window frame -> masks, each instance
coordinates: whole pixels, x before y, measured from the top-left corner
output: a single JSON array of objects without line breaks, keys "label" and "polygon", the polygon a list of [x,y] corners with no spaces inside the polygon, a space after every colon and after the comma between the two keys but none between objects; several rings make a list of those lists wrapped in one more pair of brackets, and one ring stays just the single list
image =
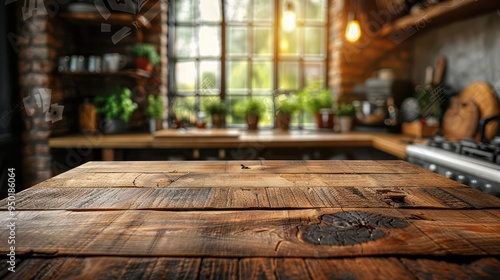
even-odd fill
[{"label": "window frame", "polygon": [[[304,87],[306,77],[305,70],[307,62],[319,61],[324,65],[322,86],[328,89],[329,81],[330,48],[331,22],[329,14],[330,0],[326,0],[325,22],[308,22],[304,17],[304,21],[298,22],[296,28],[302,28],[301,32],[305,33],[306,27],[318,27],[323,28],[325,33],[323,39],[324,56],[317,59],[305,59],[305,34],[299,35],[298,41],[301,45],[298,56],[280,55],[280,27],[282,7],[281,0],[274,0],[274,21],[266,22],[272,29],[273,42],[271,59],[262,60],[272,62],[272,82],[271,95],[273,116],[276,112],[275,97],[281,93],[290,94]],[[168,68],[167,74],[168,86],[167,97],[169,102],[167,110],[171,115],[173,102],[177,96],[194,96],[196,113],[200,111],[200,100],[202,96],[201,79],[199,71],[200,61],[207,61],[198,54],[195,58],[187,58],[186,60],[195,62],[196,72],[196,85],[194,91],[190,94],[182,93],[176,89],[176,64],[185,59],[175,56],[175,38],[177,26],[189,26],[197,29],[203,26],[218,26],[220,30],[220,48],[221,52],[219,57],[210,57],[219,62],[219,76],[220,90],[217,96],[223,101],[228,102],[228,90],[227,86],[228,64],[231,59],[227,54],[228,30],[230,26],[245,26],[248,33],[254,32],[252,26],[260,26],[253,23],[253,17],[246,21],[236,23],[227,21],[226,14],[226,0],[219,0],[221,20],[217,22],[203,22],[195,19],[189,23],[176,21],[176,1],[172,1],[168,13],[168,38],[167,42]],[[280,76],[280,62],[297,62],[299,71],[299,89],[287,90],[278,88]],[[252,61],[255,61],[255,55],[251,53],[251,47],[254,42],[254,37],[247,34],[248,40],[248,47],[246,60],[248,64],[247,75],[247,81],[248,87],[245,94],[239,96],[268,96],[270,95],[254,94],[252,87]],[[312,125],[303,123],[303,112],[299,112],[297,129],[301,129]],[[245,127],[241,124],[232,124],[225,126],[234,128]],[[275,127],[275,120],[273,117],[271,124],[270,128]],[[250,0],[253,10],[254,0]],[[197,33],[195,37],[199,43],[199,37]],[[305,4],[306,0],[298,0]],[[196,10],[194,17],[198,17]]]}]

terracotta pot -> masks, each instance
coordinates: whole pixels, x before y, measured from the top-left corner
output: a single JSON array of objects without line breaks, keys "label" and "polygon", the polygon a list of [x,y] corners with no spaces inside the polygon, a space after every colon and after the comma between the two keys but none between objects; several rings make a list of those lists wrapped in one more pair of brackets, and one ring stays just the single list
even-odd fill
[{"label": "terracotta pot", "polygon": [[223,124],[224,116],[223,114],[212,114],[212,127],[215,128],[223,128]]},{"label": "terracotta pot", "polygon": [[349,132],[352,130],[353,118],[354,117],[348,116],[339,116],[338,119],[339,132]]},{"label": "terracotta pot", "polygon": [[135,60],[135,64],[136,68],[138,68],[144,70],[148,72],[152,72],[153,71],[153,67],[151,63],[147,58],[143,57],[136,57]]},{"label": "terracotta pot", "polygon": [[258,128],[258,126],[259,116],[254,114],[248,114],[246,117],[246,121],[248,126],[248,130],[257,130]]},{"label": "terracotta pot", "polygon": [[289,128],[291,116],[288,114],[282,115],[278,114],[277,116],[276,114],[276,128],[286,130],[290,129]]},{"label": "terracotta pot", "polygon": [[332,112],[330,111],[332,110],[323,110],[316,114],[316,118],[317,128],[320,129],[333,129],[334,123],[334,117]]}]

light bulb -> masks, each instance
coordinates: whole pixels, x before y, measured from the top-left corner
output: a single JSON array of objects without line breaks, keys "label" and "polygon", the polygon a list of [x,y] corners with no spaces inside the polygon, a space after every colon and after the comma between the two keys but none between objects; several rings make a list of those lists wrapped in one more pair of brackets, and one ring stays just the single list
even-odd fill
[{"label": "light bulb", "polygon": [[348,22],[346,29],[345,35],[347,40],[351,42],[356,42],[361,36],[361,30],[360,26],[359,21],[355,20],[352,20]]},{"label": "light bulb", "polygon": [[296,25],[296,15],[293,9],[293,7],[292,3],[289,2],[287,5],[287,8],[285,12],[284,13],[282,20],[282,26],[284,31],[291,31],[295,29]]}]

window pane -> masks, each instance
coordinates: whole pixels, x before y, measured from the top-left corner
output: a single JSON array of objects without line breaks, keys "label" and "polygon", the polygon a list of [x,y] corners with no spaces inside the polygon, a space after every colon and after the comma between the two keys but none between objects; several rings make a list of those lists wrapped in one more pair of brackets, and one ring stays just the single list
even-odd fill
[{"label": "window pane", "polygon": [[221,13],[220,0],[200,0],[199,6],[201,18],[201,21],[206,22],[220,22],[221,20]]},{"label": "window pane", "polygon": [[191,21],[195,18],[193,14],[195,9],[194,10],[193,0],[177,0],[175,4],[176,21],[186,22],[187,21]]},{"label": "window pane", "polygon": [[250,5],[249,0],[226,0],[225,3],[226,14],[225,15],[228,21],[247,21],[249,18],[249,11]]},{"label": "window pane", "polygon": [[299,53],[299,44],[298,35],[299,31],[300,30],[296,29],[294,31],[286,32],[282,30],[280,32],[280,54],[285,55],[298,55]]},{"label": "window pane", "polygon": [[194,29],[189,27],[176,27],[175,50],[176,55],[180,57],[196,57],[196,47],[194,33]]},{"label": "window pane", "polygon": [[221,52],[220,46],[221,46],[220,39],[221,41],[220,34],[220,28],[218,27],[203,26],[198,30],[200,30],[199,35],[199,40],[200,56],[220,56]]},{"label": "window pane", "polygon": [[252,89],[255,90],[271,90],[272,88],[273,74],[272,66],[272,62],[254,62],[252,68]]},{"label": "window pane", "polygon": [[220,62],[216,61],[201,61],[200,64],[200,70],[201,84],[200,86],[201,94],[215,94],[219,92],[220,86]]},{"label": "window pane", "polygon": [[176,64],[176,86],[177,90],[182,91],[193,91],[195,90],[196,80],[196,72],[195,63],[193,62],[180,62]]},{"label": "window pane", "polygon": [[272,37],[273,39],[272,29],[270,28],[255,28],[254,31],[254,44],[253,53],[256,55],[272,55],[273,51],[273,42]]},{"label": "window pane", "polygon": [[299,66],[298,62],[280,62],[279,65],[279,83],[278,87],[281,89],[286,90],[294,90],[299,88]]},{"label": "window pane", "polygon": [[305,54],[308,55],[320,56],[324,55],[324,45],[323,47],[324,41],[324,28],[305,28]]},{"label": "window pane", "polygon": [[228,63],[228,89],[247,89],[248,87],[248,79],[247,81],[248,73],[248,65],[247,61],[232,61]]},{"label": "window pane", "polygon": [[322,85],[324,80],[325,74],[324,62],[306,62],[304,66],[305,85],[314,84],[318,84]]},{"label": "window pane", "polygon": [[228,49],[229,55],[235,55],[233,56],[242,55],[247,55],[247,47],[248,43],[247,28],[243,27],[230,27],[228,28],[229,32],[228,31],[229,38]]},{"label": "window pane", "polygon": [[274,1],[266,0],[254,0],[254,12],[253,16],[254,20],[269,21],[271,21],[274,17]]},{"label": "window pane", "polygon": [[325,20],[325,16],[327,8],[327,0],[305,0],[306,20],[311,20],[324,22]]}]

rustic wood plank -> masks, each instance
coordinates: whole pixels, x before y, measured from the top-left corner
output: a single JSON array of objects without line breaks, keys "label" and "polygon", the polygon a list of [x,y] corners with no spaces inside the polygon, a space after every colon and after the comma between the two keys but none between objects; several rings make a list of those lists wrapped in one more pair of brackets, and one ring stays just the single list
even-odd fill
[{"label": "rustic wood plank", "polygon": [[[67,255],[73,254],[84,255],[181,256],[222,256],[226,257],[267,256],[324,257],[386,255],[428,255],[437,256],[449,254],[470,255],[500,254],[500,222],[498,218],[480,210],[414,210],[374,209],[326,209],[320,210],[306,210],[254,211],[197,211],[181,212],[137,210],[131,211],[85,211],[81,212],[63,211],[18,211],[15,218],[23,222],[16,226],[16,230],[21,233],[16,240],[18,253],[39,252],[48,254]],[[345,234],[347,239],[338,245],[317,245],[308,241],[305,235],[308,230],[328,232],[326,238],[340,238]],[[335,225],[342,222],[335,215],[348,215],[354,224],[347,227]],[[389,217],[388,224],[370,221],[379,217]],[[366,241],[356,241],[351,237],[366,234]],[[329,217],[330,222],[324,227],[319,217]],[[359,212],[368,214],[376,218],[358,218]],[[6,223],[8,212],[1,212],[2,223]],[[0,234],[7,235],[7,228],[0,228]],[[421,219],[422,215],[432,220]],[[398,219],[404,221],[395,223]]]},{"label": "rustic wood plank", "polygon": [[448,179],[443,176],[434,173],[428,172],[420,174],[374,174],[366,175],[372,177],[377,183],[379,187],[413,187],[417,186],[422,187],[434,187],[438,186],[443,188],[446,187],[458,187],[463,185],[453,180]]},{"label": "rustic wood plank", "polygon": [[308,269],[313,279],[415,279],[414,277],[397,258],[351,258],[347,259],[305,259]]},{"label": "rustic wood plank", "polygon": [[463,261],[464,262],[457,263],[424,259],[410,259],[404,258],[400,260],[416,279],[497,279],[500,274],[500,259],[496,258],[484,258],[467,262]]},{"label": "rustic wood plank", "polygon": [[304,280],[313,279],[310,275],[306,264],[303,258],[278,258],[274,259],[275,273],[278,279],[297,279]]},{"label": "rustic wood plank", "polygon": [[413,220],[412,224],[416,227],[423,233],[431,238],[437,244],[447,251],[460,255],[494,255],[500,253],[500,222],[497,217],[493,216],[488,212],[494,212],[498,214],[500,210],[483,211],[465,210],[435,210],[421,209],[417,211],[402,209],[398,211]]},{"label": "rustic wood plank", "polygon": [[[284,187],[272,188],[250,187],[183,188],[47,188],[30,188],[21,192],[16,195],[16,210],[60,210],[65,209],[80,210],[115,210],[134,209],[181,210],[226,209],[292,209],[353,207],[362,208],[394,208],[465,209],[500,208],[500,199],[466,186],[454,188],[418,187],[411,188],[395,187],[390,188],[356,187]],[[1,200],[0,205],[0,211],[7,210],[7,200]]]},{"label": "rustic wood plank", "polygon": [[[282,173],[303,174],[314,173],[337,174],[341,173],[356,174],[375,174],[379,173],[383,174],[402,173],[424,173],[427,171],[406,162],[398,160],[376,161],[357,160],[355,161],[333,160],[295,161],[273,160],[264,160],[245,160],[223,161],[138,161],[116,162],[90,162],[78,168],[83,169],[87,172],[104,172],[145,173],[160,173],[164,172],[173,173],[178,172],[185,173],[189,172],[206,173],[218,172],[231,173],[269,173],[273,174]],[[242,169],[242,164],[250,168]]]},{"label": "rustic wood plank", "polygon": [[234,259],[226,258],[204,258],[202,261],[198,279],[228,279],[230,280],[235,279],[239,279],[238,270],[239,265],[238,263],[238,259],[232,258]]},{"label": "rustic wood plank", "polygon": [[123,173],[119,172],[109,173],[90,172],[88,173],[78,173],[70,178],[55,178],[41,183],[33,187],[46,188],[51,187],[55,188],[64,187],[71,188],[75,187],[82,188],[86,187],[91,188],[101,187],[105,188],[112,187],[117,188],[150,187],[156,188],[163,187],[191,188],[220,187],[334,187],[340,186],[359,187],[434,187],[438,186],[441,188],[462,187],[463,185],[440,176],[429,173],[421,174],[314,174],[301,174],[233,173],[199,173],[195,172],[187,173],[149,173],[145,174],[137,173]]},{"label": "rustic wood plank", "polygon": [[245,258],[240,260],[239,265],[239,279],[277,279],[274,273],[273,264],[272,260],[267,258]]},{"label": "rustic wood plank", "polygon": [[6,279],[109,279],[198,279],[198,272],[201,260],[198,258],[139,258],[117,257],[92,257],[82,258],[76,255],[71,255],[66,257],[52,258],[32,258],[24,260],[21,265],[17,268],[15,273],[11,273]]}]

